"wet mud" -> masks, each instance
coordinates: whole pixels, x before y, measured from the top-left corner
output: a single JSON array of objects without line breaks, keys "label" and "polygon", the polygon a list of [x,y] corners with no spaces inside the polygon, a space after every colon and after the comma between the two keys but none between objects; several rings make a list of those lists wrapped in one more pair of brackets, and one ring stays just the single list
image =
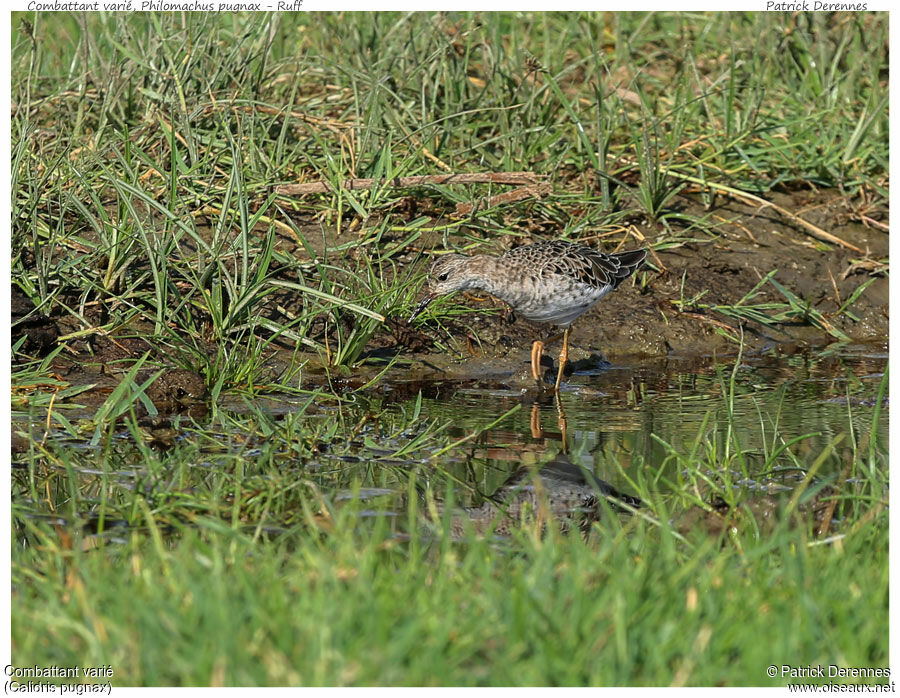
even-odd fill
[{"label": "wet mud", "polygon": [[[888,237],[884,232],[844,220],[838,198],[813,205],[808,194],[778,197],[781,205],[804,211],[804,217],[866,252],[866,256],[836,245],[825,245],[788,225],[772,212],[753,210],[742,204],[725,200],[713,214],[730,222],[719,227],[720,239],[684,243],[655,252],[633,282],[627,282],[574,323],[569,344],[573,371],[628,357],[674,356],[710,357],[737,352],[736,338],[743,337],[745,350],[753,352],[776,347],[785,353],[837,342],[836,336],[801,317],[770,325],[732,318],[713,307],[738,304],[770,271],[777,270],[773,278],[822,315],[829,325],[855,342],[887,343],[889,279],[879,275],[848,308],[857,319],[839,310],[888,255]],[[518,367],[528,356],[531,341],[547,337],[548,331],[519,320],[499,301],[470,297],[462,302],[474,310],[494,310],[465,316],[465,323],[446,323],[443,329],[430,322],[420,331],[444,342],[453,341],[467,357],[506,356],[510,367]],[[785,303],[785,297],[773,286],[766,283],[748,304]],[[698,217],[712,214],[695,206],[685,211]],[[433,362],[433,356],[419,350],[416,358]],[[538,240],[527,238],[516,241],[524,245]],[[395,342],[402,346],[402,335]]]},{"label": "wet mud", "polygon": [[[748,354],[772,351],[786,355],[835,342],[837,336],[803,316],[768,324],[731,317],[717,309],[737,304],[774,269],[774,279],[816,312],[835,330],[856,342],[887,348],[889,281],[885,272],[889,237],[884,231],[854,222],[839,192],[800,192],[772,195],[773,202],[800,215],[865,253],[819,242],[774,212],[720,197],[709,210],[690,197],[680,197],[683,214],[716,221],[717,238],[699,235],[697,239],[659,246],[636,275],[576,321],[571,332],[568,375],[651,357],[688,357],[707,360],[737,354],[740,337]],[[531,342],[551,335],[547,327],[536,327],[519,318],[501,302],[489,297],[458,296],[455,300],[473,311],[438,323],[433,318],[410,326],[401,312],[387,320],[368,343],[358,367],[337,375],[325,370],[318,355],[306,353],[303,387],[327,384],[352,390],[366,384],[390,357],[404,360],[382,380],[403,382],[496,380],[505,385],[532,386],[528,370]],[[82,329],[72,317],[52,308],[34,308],[27,296],[13,286],[12,341],[23,340],[22,352],[37,356],[49,354],[68,335],[53,366],[66,381],[75,385],[94,384],[98,401],[119,383],[130,364],[146,354],[148,365],[164,369],[146,390],[160,413],[173,413],[206,399],[206,380],[140,337],[143,327],[128,327],[118,336],[77,334]],[[265,301],[260,314],[275,319],[302,311],[303,297],[278,288]],[[436,234],[421,237],[421,248],[397,255],[400,274],[410,265],[425,273],[428,251],[442,248],[443,239]],[[482,251],[499,254],[510,247],[544,240],[553,233],[542,228],[534,235],[500,236]],[[763,284],[749,304],[785,302],[785,298],[772,284]],[[351,241],[357,233],[349,231],[335,240],[309,237],[313,253]],[[278,250],[308,261],[309,250],[286,236],[277,241]],[[653,243],[653,225],[636,226],[645,240],[627,239],[622,249]],[[552,376],[558,346],[550,346],[542,361],[548,377]],[[324,320],[312,339],[324,344],[336,341]],[[346,254],[348,262],[369,252],[351,246]],[[384,248],[400,242],[400,233],[395,240],[386,234],[380,243]],[[870,285],[848,306],[852,294],[868,280]],[[95,318],[87,308],[86,318],[102,324],[102,309]],[[289,341],[280,343],[285,350],[296,349]],[[278,373],[280,360],[275,357],[272,371]],[[216,346],[208,340],[206,350],[212,353]],[[450,235],[449,244],[462,242]]]}]

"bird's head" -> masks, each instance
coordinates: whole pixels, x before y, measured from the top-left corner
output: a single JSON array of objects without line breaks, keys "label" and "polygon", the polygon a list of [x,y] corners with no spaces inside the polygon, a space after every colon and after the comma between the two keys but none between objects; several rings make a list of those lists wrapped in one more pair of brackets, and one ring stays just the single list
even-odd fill
[{"label": "bird's head", "polygon": [[426,288],[426,294],[414,310],[408,321],[412,322],[435,298],[473,287],[473,280],[467,272],[472,257],[456,254],[451,254],[440,257],[433,263],[427,277]]}]

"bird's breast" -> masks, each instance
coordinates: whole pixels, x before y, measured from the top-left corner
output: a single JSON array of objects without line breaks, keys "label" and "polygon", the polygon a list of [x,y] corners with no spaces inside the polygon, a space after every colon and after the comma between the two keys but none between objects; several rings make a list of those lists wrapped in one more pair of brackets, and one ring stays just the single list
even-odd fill
[{"label": "bird's breast", "polygon": [[530,322],[567,326],[589,309],[611,289],[592,287],[562,278],[554,280],[524,278],[515,289],[509,289],[502,295],[495,294],[510,305],[517,313]]}]

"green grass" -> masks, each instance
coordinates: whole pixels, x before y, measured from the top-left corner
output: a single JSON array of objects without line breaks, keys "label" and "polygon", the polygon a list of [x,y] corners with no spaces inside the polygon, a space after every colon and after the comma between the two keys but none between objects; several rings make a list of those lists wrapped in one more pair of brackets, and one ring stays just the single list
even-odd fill
[{"label": "green grass", "polygon": [[[229,16],[88,14],[70,16],[22,13],[13,15],[13,279],[34,301],[78,319],[81,331],[104,332],[150,323],[149,336],[182,364],[201,368],[211,384],[263,380],[262,372],[247,373],[261,342],[300,343],[336,365],[352,365],[384,316],[403,313],[409,304],[405,274],[383,276],[386,264],[411,260],[426,230],[463,234],[470,250],[500,234],[520,235],[528,219],[564,238],[615,235],[630,223],[655,222],[649,241],[660,250],[719,235],[713,220],[682,211],[674,196],[688,184],[708,199],[716,190],[765,194],[803,186],[843,189],[852,218],[887,210],[886,14],[778,15],[760,13],[448,15],[384,13]],[[363,191],[343,188],[347,178],[521,170],[553,176],[554,193],[540,201],[496,206],[447,223],[455,204],[495,192],[485,185],[427,187],[418,219],[402,215],[410,192],[385,186]],[[272,193],[276,184],[326,179],[335,193],[287,200]],[[299,292],[304,307],[272,311],[280,289]],[[220,347],[211,356],[201,336]],[[362,263],[354,248],[374,257]]]},{"label": "green grass", "polygon": [[[642,244],[663,251],[694,244],[729,244],[711,215],[683,208],[686,193],[707,204],[736,191],[766,197],[807,188],[838,188],[851,221],[887,216],[887,14],[669,13],[12,14],[12,283],[64,325],[62,343],[48,358],[31,357],[14,344],[13,409],[12,544],[13,664],[18,665],[113,665],[113,684],[568,685],[784,685],[764,674],[770,664],[887,665],[887,445],[879,386],[875,408],[818,408],[824,397],[872,397],[872,370],[805,383],[840,347],[809,361],[783,360],[796,382],[735,361],[662,392],[644,401],[632,385],[624,422],[641,428],[599,434],[608,417],[568,395],[574,452],[646,504],[635,514],[603,512],[585,536],[541,524],[538,510],[507,540],[450,535],[451,520],[437,505],[481,503],[520,461],[540,465],[556,453],[526,449],[529,415],[518,398],[487,396],[476,410],[460,396],[394,398],[380,378],[403,359],[379,359],[373,374],[358,366],[389,318],[406,317],[419,294],[422,252],[454,248],[473,253],[503,237],[543,236],[625,242],[633,225],[648,229]],[[846,315],[871,281],[861,282],[828,317],[782,280],[761,270],[761,281],[727,305],[701,292],[672,301],[679,309],[714,312],[764,329],[805,322],[842,342],[835,318]],[[124,377],[98,404],[56,369],[71,347],[108,337],[145,340],[141,354],[121,364]],[[491,185],[387,186],[391,178],[449,172],[537,172],[554,186],[549,196],[456,214],[456,206],[501,193]],[[160,420],[146,394],[150,382],[172,365],[196,370],[210,387],[209,415]],[[790,485],[768,518],[748,482]],[[281,197],[277,185],[322,180],[332,185],[330,194]],[[810,510],[833,505],[834,526],[820,536]],[[437,302],[430,311],[438,323],[464,316],[458,304]],[[370,190],[347,188],[343,181],[366,176],[384,182]],[[283,347],[296,351],[288,366],[275,361]],[[729,524],[710,534],[704,520]],[[310,371],[326,372],[310,387]]]},{"label": "green grass", "polygon": [[[712,311],[737,320],[754,322],[763,327],[776,328],[787,323],[796,322],[809,323],[823,330],[838,341],[848,343],[852,340],[847,335],[831,323],[827,317],[813,306],[811,301],[802,299],[774,278],[778,270],[771,270],[739,300],[733,304],[708,304],[699,302],[706,294],[706,290],[702,291],[690,298],[684,298],[684,277],[682,277],[682,287],[681,298],[670,301],[681,311],[698,309]],[[876,279],[870,278],[861,283],[831,316],[838,317],[844,314],[856,323],[860,320],[849,308]],[[750,303],[761,294],[766,284],[770,284],[785,300]],[[736,342],[741,339],[735,336]]]},{"label": "green grass", "polygon": [[126,542],[86,552],[60,549],[59,539],[44,527],[26,527],[39,552],[24,553],[13,569],[14,598],[13,647],[15,664],[112,664],[115,685],[686,685],[784,685],[764,675],[769,664],[886,666],[888,570],[885,525],[843,540],[840,546],[808,546],[802,534],[787,532],[737,548],[711,540],[687,550],[668,531],[637,521],[598,524],[588,541],[572,535],[523,533],[503,547],[480,539],[452,545],[438,528],[431,536],[415,533],[408,543],[393,539],[385,520],[362,526],[350,506],[321,528],[310,525],[262,540],[205,518],[173,538],[155,528],[154,515],[143,505],[144,528],[125,533]]}]

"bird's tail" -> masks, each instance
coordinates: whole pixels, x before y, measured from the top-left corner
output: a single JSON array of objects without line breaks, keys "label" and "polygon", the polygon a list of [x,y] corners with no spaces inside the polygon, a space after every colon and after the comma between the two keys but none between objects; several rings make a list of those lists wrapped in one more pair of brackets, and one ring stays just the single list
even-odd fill
[{"label": "bird's tail", "polygon": [[648,251],[645,249],[638,249],[613,254],[609,255],[619,263],[619,267],[615,272],[614,288],[631,275],[642,265],[646,258]]}]

